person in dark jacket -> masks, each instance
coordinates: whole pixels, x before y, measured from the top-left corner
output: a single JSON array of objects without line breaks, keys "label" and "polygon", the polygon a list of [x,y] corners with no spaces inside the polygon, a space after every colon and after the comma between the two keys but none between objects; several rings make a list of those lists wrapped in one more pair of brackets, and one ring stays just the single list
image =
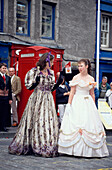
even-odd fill
[{"label": "person in dark jacket", "polygon": [[[64,76],[64,71],[60,71],[62,72],[57,72],[56,77],[57,79],[57,83],[61,77],[61,81]],[[70,91],[70,87],[67,81],[65,81],[65,85],[66,85],[69,91]],[[62,78],[62,76],[63,76],[63,77]]]},{"label": "person in dark jacket", "polygon": [[110,90],[110,86],[107,82],[107,78],[108,77],[104,76],[102,77],[102,81],[99,85],[99,98],[105,98],[106,92],[109,88]]},{"label": "person in dark jacket", "polygon": [[68,102],[69,93],[70,93],[68,88],[65,83],[65,77],[63,77],[63,81],[56,90],[56,106],[57,104],[59,111],[59,116],[60,114],[59,119],[60,124],[61,124],[64,114],[64,113],[66,106],[66,105]]},{"label": "person in dark jacket", "polygon": [[9,104],[13,103],[12,102],[12,97],[11,86],[11,82],[10,77],[6,75],[6,73],[7,65],[4,63],[0,63],[0,131],[7,131],[6,126],[7,128],[7,122],[9,110]]}]

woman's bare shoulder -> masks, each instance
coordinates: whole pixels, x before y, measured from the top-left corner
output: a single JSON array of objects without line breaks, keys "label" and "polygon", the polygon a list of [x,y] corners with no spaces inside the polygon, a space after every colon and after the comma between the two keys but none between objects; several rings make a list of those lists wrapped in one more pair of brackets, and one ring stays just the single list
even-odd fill
[{"label": "woman's bare shoulder", "polygon": [[72,80],[75,81],[73,80],[78,80],[79,76],[79,74],[78,74],[74,76]]},{"label": "woman's bare shoulder", "polygon": [[94,81],[94,76],[93,78],[90,74],[89,76],[89,80],[92,81]]}]

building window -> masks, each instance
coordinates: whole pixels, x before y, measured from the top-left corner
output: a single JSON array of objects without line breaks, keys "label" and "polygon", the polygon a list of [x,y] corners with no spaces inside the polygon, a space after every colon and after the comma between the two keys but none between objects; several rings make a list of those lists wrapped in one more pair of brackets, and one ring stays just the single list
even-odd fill
[{"label": "building window", "polygon": [[109,47],[109,17],[107,16],[102,15],[101,28],[101,47]]},{"label": "building window", "polygon": [[17,34],[22,34],[29,35],[30,33],[30,1],[28,0],[17,0],[17,4],[16,17],[16,30]]},{"label": "building window", "polygon": [[54,39],[55,29],[55,4],[52,3],[42,2],[42,21],[41,36],[43,38],[50,39]]},{"label": "building window", "polygon": [[0,0],[0,32],[4,31],[3,30],[3,0]]}]

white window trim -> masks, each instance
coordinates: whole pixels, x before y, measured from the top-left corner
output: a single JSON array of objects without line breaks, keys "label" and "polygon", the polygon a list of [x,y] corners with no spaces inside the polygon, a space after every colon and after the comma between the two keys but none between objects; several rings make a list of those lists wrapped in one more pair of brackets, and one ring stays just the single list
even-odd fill
[{"label": "white window trim", "polygon": [[[108,14],[102,14],[101,21],[101,29],[102,27],[102,17],[105,15],[107,18],[108,16],[108,30],[107,41],[107,45],[105,45],[101,44],[101,47],[109,47],[109,38],[110,30],[109,32],[110,24],[110,19],[108,15]],[[102,33],[102,28],[101,31]]]},{"label": "white window trim", "polygon": [[59,0],[44,0],[48,2],[55,3],[56,4],[55,15],[55,31],[54,40],[44,39],[41,38],[42,26],[41,28],[42,22],[42,0],[40,0],[40,41],[43,43],[47,43],[52,42],[54,44],[58,41],[59,37]]},{"label": "white window trim", "polygon": [[[29,36],[28,33],[28,26],[29,22],[28,24],[28,18],[27,20],[27,33],[20,33],[16,31],[17,27],[17,0],[15,2],[15,10],[16,8],[15,13],[15,31],[16,35],[20,36],[23,35]],[[28,17],[29,13],[28,15],[29,12],[27,8],[27,17]],[[20,2],[23,2],[23,0],[20,0]],[[27,2],[27,6],[29,2],[26,0]],[[28,6],[27,7],[28,9]],[[31,17],[31,16],[30,15],[30,17]]]},{"label": "white window trim", "polygon": [[[51,6],[47,6],[50,8],[51,14],[50,12],[51,16],[51,20],[50,24],[48,23],[44,23],[45,28],[44,26],[44,28],[46,33],[47,29],[46,25],[50,27],[50,36],[49,34],[48,38],[52,38],[52,31],[53,27],[52,20],[53,17],[52,12],[52,8],[54,7]],[[41,37],[47,37],[47,36],[43,34],[43,36],[41,33]],[[42,18],[45,17],[43,18],[47,18],[46,14],[45,16],[42,16]],[[45,4],[45,6],[46,6],[46,5]],[[43,6],[42,7],[43,9]]]}]

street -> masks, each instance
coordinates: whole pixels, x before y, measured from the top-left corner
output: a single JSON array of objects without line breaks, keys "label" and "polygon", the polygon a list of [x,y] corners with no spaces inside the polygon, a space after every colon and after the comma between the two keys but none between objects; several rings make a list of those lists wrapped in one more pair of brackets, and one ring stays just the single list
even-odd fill
[{"label": "street", "polygon": [[109,157],[103,158],[80,158],[72,156],[65,155],[61,155],[58,157],[53,158],[49,158],[37,157],[33,155],[23,156],[24,155],[20,156],[12,155],[8,153],[8,147],[10,143],[12,140],[13,139],[8,137],[2,138],[0,138],[0,170],[40,170],[46,170],[50,169],[57,170],[108,170],[112,169],[112,135],[108,135],[107,138],[107,144],[109,151],[110,154]]}]

